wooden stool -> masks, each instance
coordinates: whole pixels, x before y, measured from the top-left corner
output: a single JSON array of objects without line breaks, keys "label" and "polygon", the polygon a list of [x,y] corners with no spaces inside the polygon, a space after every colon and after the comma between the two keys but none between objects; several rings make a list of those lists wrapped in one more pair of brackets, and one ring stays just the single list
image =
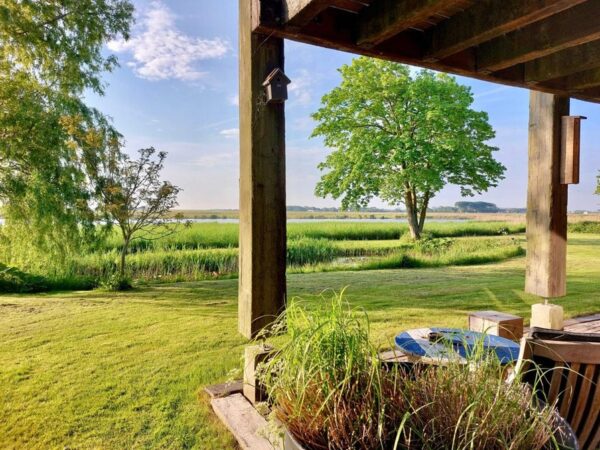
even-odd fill
[{"label": "wooden stool", "polygon": [[469,330],[485,333],[502,337],[516,341],[519,341],[523,336],[524,323],[522,317],[495,311],[480,311],[469,314]]}]

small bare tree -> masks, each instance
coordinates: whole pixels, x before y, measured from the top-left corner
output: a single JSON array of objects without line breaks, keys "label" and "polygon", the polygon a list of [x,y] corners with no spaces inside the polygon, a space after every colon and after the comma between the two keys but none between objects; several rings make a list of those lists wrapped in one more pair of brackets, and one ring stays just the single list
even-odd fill
[{"label": "small bare tree", "polygon": [[106,173],[100,180],[98,184],[106,215],[111,224],[116,224],[120,229],[123,241],[120,258],[119,273],[123,279],[126,271],[126,258],[131,242],[137,239],[150,240],[155,240],[173,233],[175,229],[176,224],[168,214],[172,208],[178,205],[177,197],[181,189],[167,181],[161,181],[160,176],[167,153],[157,151],[151,147],[139,150],[139,158],[134,160],[125,155],[113,160],[107,165]]}]

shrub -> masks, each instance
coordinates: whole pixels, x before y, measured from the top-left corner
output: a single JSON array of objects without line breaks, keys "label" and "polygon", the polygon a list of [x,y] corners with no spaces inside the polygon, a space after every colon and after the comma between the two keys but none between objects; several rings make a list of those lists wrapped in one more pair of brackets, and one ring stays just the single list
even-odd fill
[{"label": "shrub", "polygon": [[49,290],[49,286],[47,281],[44,277],[32,275],[21,271],[13,267],[10,267],[0,264],[0,292],[5,293],[24,293],[41,292]]},{"label": "shrub", "polygon": [[116,292],[129,290],[133,288],[131,281],[128,277],[121,276],[117,271],[102,281],[101,285],[105,290]]}]

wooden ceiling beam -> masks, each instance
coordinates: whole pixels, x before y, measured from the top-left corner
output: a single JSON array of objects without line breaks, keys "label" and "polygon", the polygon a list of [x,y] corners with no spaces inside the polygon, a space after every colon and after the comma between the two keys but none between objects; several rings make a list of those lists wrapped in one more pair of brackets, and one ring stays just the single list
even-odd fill
[{"label": "wooden ceiling beam", "polygon": [[374,47],[390,39],[401,32],[427,20],[433,15],[459,4],[462,0],[378,0],[360,14],[357,44],[361,47],[369,48]]},{"label": "wooden ceiling beam", "polygon": [[473,6],[441,23],[429,33],[429,47],[426,51],[426,60],[431,61],[440,60],[466,49],[477,45],[549,17],[583,2],[587,0],[478,0]]},{"label": "wooden ceiling beam", "polygon": [[490,73],[551,54],[572,47],[600,39],[600,20],[589,20],[600,16],[600,1],[591,1],[577,6],[542,21],[537,22],[519,30],[480,45],[477,52],[477,70]]},{"label": "wooden ceiling beam", "polygon": [[564,89],[573,92],[581,92],[600,87],[600,67],[576,73],[545,83],[549,86],[555,87],[559,89]]},{"label": "wooden ceiling beam", "polygon": [[293,29],[300,29],[307,25],[323,12],[331,7],[345,11],[353,12],[357,12],[369,5],[372,0],[283,0],[283,19],[281,25]]},{"label": "wooden ceiling beam", "polygon": [[547,81],[568,76],[580,72],[593,69],[600,67],[600,40],[599,40],[557,52],[547,56],[528,62],[524,64],[524,82],[528,84],[533,85]]}]

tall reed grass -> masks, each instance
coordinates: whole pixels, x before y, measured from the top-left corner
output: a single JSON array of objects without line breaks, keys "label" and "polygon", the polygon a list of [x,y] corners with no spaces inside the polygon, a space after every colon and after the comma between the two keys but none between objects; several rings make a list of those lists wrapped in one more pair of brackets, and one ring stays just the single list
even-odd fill
[{"label": "tall reed grass", "polygon": [[[367,241],[380,240],[396,240],[407,234],[408,229],[405,223],[376,223],[331,221],[329,222],[299,223],[288,223],[288,239],[293,240],[303,238],[332,240],[336,241],[359,240]],[[238,247],[238,225],[230,223],[195,223],[188,226],[181,225],[176,233],[154,241],[135,240],[131,245],[132,252],[147,250],[170,250]],[[433,222],[426,225],[425,234],[432,237],[496,236],[500,235],[521,233],[525,231],[524,225],[499,222]],[[121,245],[120,235],[115,231],[102,246],[102,251],[120,249]]]}]

